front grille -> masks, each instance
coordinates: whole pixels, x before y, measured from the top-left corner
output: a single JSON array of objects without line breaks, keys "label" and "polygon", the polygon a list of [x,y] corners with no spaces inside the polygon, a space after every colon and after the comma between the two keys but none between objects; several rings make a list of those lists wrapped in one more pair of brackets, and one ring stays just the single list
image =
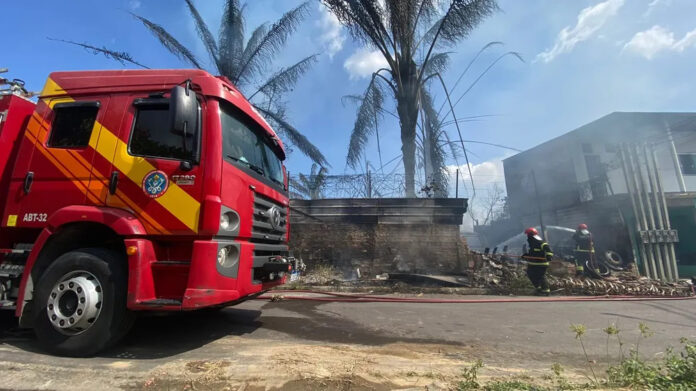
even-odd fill
[{"label": "front grille", "polygon": [[[284,241],[284,237],[287,230],[287,208],[280,203],[266,196],[256,193],[254,199],[254,205],[252,227],[252,240],[255,240],[270,243],[275,243]],[[280,215],[280,224],[274,227],[271,223],[271,209],[276,207]]]},{"label": "front grille", "polygon": [[272,258],[276,256],[280,256],[286,258],[288,255],[288,246],[284,244],[264,244],[258,243],[254,245],[253,268],[257,268],[261,267]]}]

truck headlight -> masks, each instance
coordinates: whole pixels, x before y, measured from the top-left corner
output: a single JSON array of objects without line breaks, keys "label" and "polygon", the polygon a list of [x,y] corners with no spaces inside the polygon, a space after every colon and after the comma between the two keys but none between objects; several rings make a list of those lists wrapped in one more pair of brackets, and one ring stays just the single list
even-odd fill
[{"label": "truck headlight", "polygon": [[239,225],[239,216],[233,211],[226,211],[221,214],[220,219],[220,229],[226,231],[234,231],[238,229]]},{"label": "truck headlight", "polygon": [[227,248],[225,247],[224,247],[219,250],[217,258],[218,263],[222,266],[224,266],[226,263],[228,252]]},{"label": "truck headlight", "polygon": [[222,248],[218,251],[217,260],[220,266],[225,267],[232,267],[238,262],[239,258],[239,248],[235,246],[227,246]]}]

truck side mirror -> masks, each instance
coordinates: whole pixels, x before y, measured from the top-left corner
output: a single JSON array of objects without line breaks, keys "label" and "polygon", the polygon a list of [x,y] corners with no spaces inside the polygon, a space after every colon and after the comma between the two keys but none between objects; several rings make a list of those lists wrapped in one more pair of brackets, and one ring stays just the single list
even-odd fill
[{"label": "truck side mirror", "polygon": [[176,86],[171,90],[169,110],[169,128],[171,133],[182,136],[185,138],[192,134],[196,131],[198,116],[198,105],[195,92],[193,92],[187,82],[187,87]]}]

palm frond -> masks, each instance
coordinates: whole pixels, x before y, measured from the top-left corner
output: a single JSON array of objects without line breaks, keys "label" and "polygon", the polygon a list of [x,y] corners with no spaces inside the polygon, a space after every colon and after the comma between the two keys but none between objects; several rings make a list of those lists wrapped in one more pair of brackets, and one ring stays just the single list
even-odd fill
[{"label": "palm frond", "polygon": [[340,23],[346,27],[351,35],[358,41],[371,45],[379,49],[386,57],[392,47],[390,38],[384,23],[384,11],[375,0],[360,1],[356,0],[322,0],[322,3],[336,16]]},{"label": "palm frond", "polygon": [[444,72],[447,68],[449,64],[450,60],[450,54],[453,52],[442,52],[440,53],[436,53],[432,55],[428,62],[422,65],[422,72],[427,75],[435,73],[440,73]]},{"label": "palm frond", "polygon": [[96,55],[101,54],[108,58],[115,60],[125,66],[127,62],[141,67],[146,69],[150,69],[150,68],[134,60],[129,53],[125,52],[121,52],[109,49],[105,47],[97,47],[84,43],[80,43],[68,40],[56,39],[48,37],[49,40],[67,43],[74,45],[79,46],[90,51]]},{"label": "palm frond", "polygon": [[[309,193],[309,191],[305,185],[300,181],[290,178],[289,181],[290,185],[294,188],[300,193],[304,195],[310,194]],[[298,175],[298,178],[301,178],[301,175]]]},{"label": "palm frond", "polygon": [[[488,49],[494,46],[499,45],[503,45],[503,42],[496,41],[492,41],[483,46],[477,53],[469,62],[462,72],[460,74],[453,86],[451,87],[451,91],[454,91],[471,67],[484,52]],[[443,102],[438,111],[438,115],[441,112],[446,102]]]},{"label": "palm frond", "polygon": [[471,31],[487,17],[499,9],[495,0],[452,0],[450,7],[445,15],[443,16],[439,38],[450,44],[455,44],[460,40],[468,36]]},{"label": "palm frond", "polygon": [[239,73],[239,68],[241,61],[241,56],[244,46],[244,6],[240,6],[239,0],[226,0],[221,20],[218,40],[219,52],[218,56],[222,74],[232,80],[236,80]]},{"label": "palm frond", "polygon": [[376,119],[381,117],[381,109],[384,103],[384,95],[374,74],[362,98],[351,135],[346,163],[354,169],[359,164],[361,155],[368,141],[368,138],[376,128]]},{"label": "palm frond", "polygon": [[290,67],[284,68],[274,74],[253,94],[249,98],[250,101],[257,93],[261,92],[269,96],[271,92],[276,93],[284,93],[292,90],[301,76],[308,71],[317,60],[318,55],[314,54],[303,59]]},{"label": "palm frond", "polygon": [[276,22],[271,26],[263,37],[255,46],[247,45],[241,57],[241,62],[235,82],[237,82],[241,79],[250,80],[267,66],[273,59],[279,50],[283,48],[288,38],[297,28],[299,24],[309,12],[309,2],[306,2],[287,12]]},{"label": "palm frond", "polygon": [[[253,30],[248,40],[245,45],[243,52],[239,54],[240,60],[240,64],[244,61],[245,55],[259,47],[265,37],[268,33],[269,27],[269,23],[262,23]],[[239,79],[244,78],[243,82],[251,82],[248,77],[245,78],[242,74]]]},{"label": "palm frond", "polygon": [[504,58],[508,56],[512,56],[516,58],[520,61],[524,63],[524,60],[520,54],[516,52],[511,52],[504,53],[499,56],[486,67],[479,75],[460,96],[454,103],[455,107],[464,97],[467,93],[471,91],[476,84],[500,61]]},{"label": "palm frond", "polygon": [[214,62],[219,71],[221,71],[218,60],[218,49],[217,44],[207,25],[194,5],[192,0],[185,0],[190,12],[194,19],[196,25],[196,29],[198,34],[210,56]]},{"label": "palm frond", "polygon": [[341,97],[341,102],[344,107],[349,103],[352,104],[359,105],[363,100],[363,95],[346,95]]},{"label": "palm frond", "polygon": [[436,1],[432,0],[418,0],[414,1],[392,0],[385,0],[385,7],[386,15],[393,39],[396,43],[402,54],[410,55],[415,50],[414,41],[414,36],[418,28],[418,24],[427,23],[437,11]]},{"label": "palm frond", "polygon": [[253,105],[263,116],[277,124],[289,140],[294,145],[303,153],[316,163],[326,167],[330,167],[326,159],[316,146],[315,146],[302,134],[294,127],[285,120],[282,115],[267,109],[258,105]]},{"label": "palm frond", "polygon": [[180,59],[187,61],[196,68],[202,69],[201,65],[190,50],[188,49],[177,40],[162,27],[152,22],[145,18],[131,12],[131,15],[142,22],[145,26],[161,43],[169,51]]}]

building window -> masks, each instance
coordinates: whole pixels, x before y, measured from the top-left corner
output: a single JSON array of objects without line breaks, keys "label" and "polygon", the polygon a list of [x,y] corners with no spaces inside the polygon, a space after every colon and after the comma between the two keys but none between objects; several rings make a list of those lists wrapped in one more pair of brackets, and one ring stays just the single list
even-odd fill
[{"label": "building window", "polygon": [[682,172],[685,175],[696,175],[696,153],[692,153],[690,154],[679,154],[679,159]]},{"label": "building window", "polygon": [[583,143],[582,146],[583,153],[589,154],[593,153],[593,149],[591,144],[587,143]]},{"label": "building window", "polygon": [[169,107],[168,100],[161,99],[143,100],[136,101],[137,113],[130,140],[130,154],[139,156],[193,161],[198,152],[198,129],[194,128],[189,131],[184,142],[183,136],[169,132]]},{"label": "building window", "polygon": [[59,148],[84,148],[88,146],[91,135],[97,115],[99,107],[99,102],[73,102],[69,103],[56,104],[53,109],[55,114],[50,135],[48,142],[48,147]]}]

